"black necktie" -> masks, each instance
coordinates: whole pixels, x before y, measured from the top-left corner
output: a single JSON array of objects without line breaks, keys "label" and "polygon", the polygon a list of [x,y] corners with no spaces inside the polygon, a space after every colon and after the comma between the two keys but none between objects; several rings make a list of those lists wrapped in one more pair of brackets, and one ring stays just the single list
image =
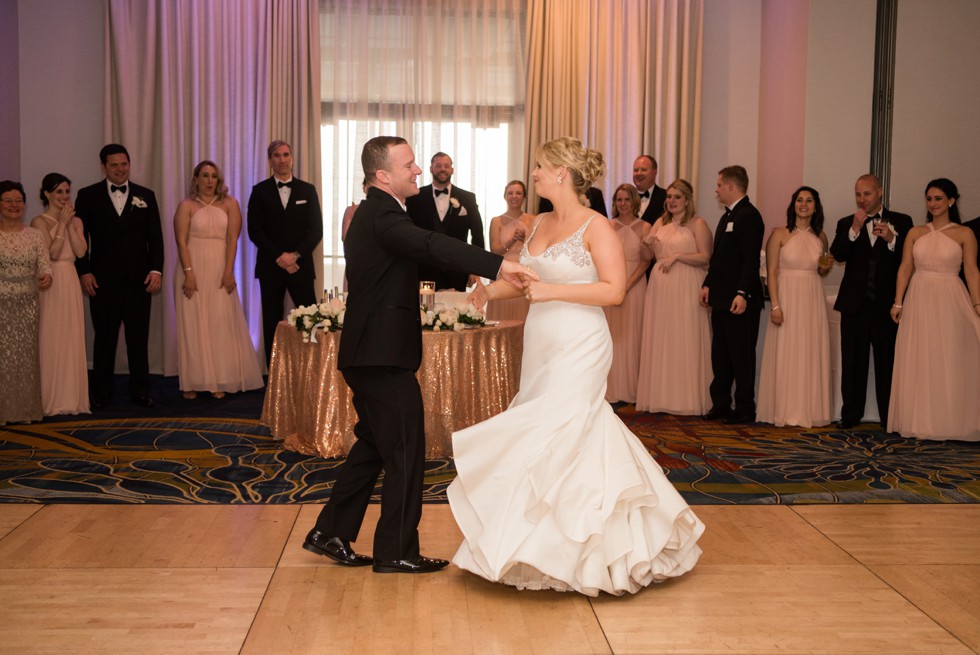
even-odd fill
[{"label": "black necktie", "polygon": [[434,196],[437,197],[442,194],[446,194],[450,193],[448,189],[434,189]]},{"label": "black necktie", "polygon": [[126,185],[118,186],[114,185],[110,185],[110,191],[114,193],[114,192],[118,192],[117,191],[121,193],[126,194],[127,190],[127,186]]},{"label": "black necktie", "polygon": [[641,199],[646,198],[650,198],[650,193],[649,191],[645,191],[641,193],[640,192],[639,196]]},{"label": "black necktie", "polygon": [[280,188],[287,187],[291,188],[292,186],[292,181],[286,182],[281,181],[277,181],[277,187]]}]

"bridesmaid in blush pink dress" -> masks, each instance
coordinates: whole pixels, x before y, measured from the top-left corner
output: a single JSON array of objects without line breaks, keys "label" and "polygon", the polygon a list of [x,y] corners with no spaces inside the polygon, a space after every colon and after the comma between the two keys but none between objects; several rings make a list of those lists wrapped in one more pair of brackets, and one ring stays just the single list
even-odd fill
[{"label": "bridesmaid in blush pink dress", "polygon": [[830,371],[830,341],[826,299],[821,280],[831,269],[834,260],[827,253],[829,246],[823,229],[824,215],[819,193],[805,185],[796,190],[787,209],[787,227],[774,230],[767,244],[767,281],[772,307],[763,353],[756,415],[758,421],[781,426],[791,425],[808,428],[830,424],[832,411],[832,381]]},{"label": "bridesmaid in blush pink dress", "polygon": [[88,389],[84,310],[80,283],[74,264],[76,258],[85,254],[87,247],[81,220],[75,216],[70,196],[70,179],[59,173],[50,173],[43,177],[40,196],[45,207],[44,212],[32,220],[31,225],[41,233],[52,264],[52,286],[40,294],[39,355],[42,404],[44,415],[90,414]]},{"label": "bridesmaid in blush pink dress", "polygon": [[712,375],[710,359],[710,333],[708,309],[700,306],[699,295],[712,248],[712,234],[703,218],[695,215],[692,185],[679,178],[667,188],[666,212],[654,224],[644,242],[655,255],[656,261],[647,284],[642,331],[642,339],[636,409],[649,412],[663,412],[679,415],[703,415],[710,407],[709,386]]},{"label": "bridesmaid in blush pink dress", "polygon": [[[960,224],[957,188],[951,180],[940,178],[930,182],[926,187],[927,225],[913,228],[907,235],[897,279],[895,303],[891,310],[892,318],[899,324],[887,430],[918,439],[980,441],[980,286],[980,272],[977,267],[977,241],[972,231]],[[967,282],[966,288],[958,275],[961,265]]]},{"label": "bridesmaid in blush pink dress", "polygon": [[635,186],[623,183],[615,191],[612,225],[623,244],[627,267],[626,296],[620,305],[603,307],[608,323],[613,345],[613,358],[608,377],[605,398],[608,402],[622,402],[635,403],[639,369],[643,308],[646,286],[645,272],[650,259],[648,249],[643,247],[642,242],[651,228],[650,224],[639,219],[640,196]]},{"label": "bridesmaid in blush pink dress", "polygon": [[[526,198],[526,186],[521,180],[512,180],[506,185],[504,196],[508,208],[505,213],[492,219],[490,225],[490,248],[493,253],[501,255],[507,260],[519,261],[520,253],[534,217],[523,210]],[[493,320],[526,320],[529,304],[524,295],[514,298],[492,300],[488,302],[486,310],[487,318]]]},{"label": "bridesmaid in blush pink dress", "polygon": [[238,202],[228,194],[216,163],[204,160],[195,167],[191,187],[191,196],[179,204],[173,221],[181,269],[175,277],[175,302],[178,336],[178,364],[180,387],[186,399],[194,399],[198,391],[208,391],[217,399],[228,393],[259,388],[263,383],[255,350],[249,334],[236,288],[234,265],[242,220]]}]

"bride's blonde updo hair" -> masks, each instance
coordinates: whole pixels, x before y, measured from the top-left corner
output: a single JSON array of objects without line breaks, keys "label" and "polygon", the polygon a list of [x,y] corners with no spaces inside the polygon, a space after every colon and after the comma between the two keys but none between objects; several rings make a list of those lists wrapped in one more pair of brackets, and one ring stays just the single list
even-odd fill
[{"label": "bride's blonde updo hair", "polygon": [[605,175],[606,168],[602,154],[598,151],[584,146],[579,140],[572,137],[562,137],[543,144],[538,148],[537,159],[545,161],[556,168],[563,166],[568,169],[573,187],[577,194],[581,196],[592,186],[594,182]]}]

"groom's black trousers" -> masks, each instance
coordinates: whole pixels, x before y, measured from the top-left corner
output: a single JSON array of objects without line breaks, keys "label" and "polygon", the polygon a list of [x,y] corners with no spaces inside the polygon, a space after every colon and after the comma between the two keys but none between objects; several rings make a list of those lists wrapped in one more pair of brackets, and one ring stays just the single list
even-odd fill
[{"label": "groom's black trousers", "polygon": [[359,418],[354,429],[356,441],[340,471],[329,500],[317,519],[316,528],[330,536],[355,541],[380,472],[385,472],[381,496],[381,515],[375,531],[373,554],[375,559],[387,561],[413,558],[419,555],[418,527],[422,509],[422,488],[425,460],[424,421],[422,397],[415,371],[387,366],[346,367],[341,372],[353,394],[353,404]]}]

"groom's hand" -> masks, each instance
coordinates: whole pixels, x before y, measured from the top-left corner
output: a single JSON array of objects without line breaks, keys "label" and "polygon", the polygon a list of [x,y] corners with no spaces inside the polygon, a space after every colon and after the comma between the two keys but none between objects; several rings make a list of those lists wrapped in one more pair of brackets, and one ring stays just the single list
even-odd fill
[{"label": "groom's hand", "polygon": [[523,289],[527,281],[535,281],[539,280],[539,276],[531,269],[513,261],[508,260],[504,260],[498,272],[497,278],[505,281],[518,289]]}]

